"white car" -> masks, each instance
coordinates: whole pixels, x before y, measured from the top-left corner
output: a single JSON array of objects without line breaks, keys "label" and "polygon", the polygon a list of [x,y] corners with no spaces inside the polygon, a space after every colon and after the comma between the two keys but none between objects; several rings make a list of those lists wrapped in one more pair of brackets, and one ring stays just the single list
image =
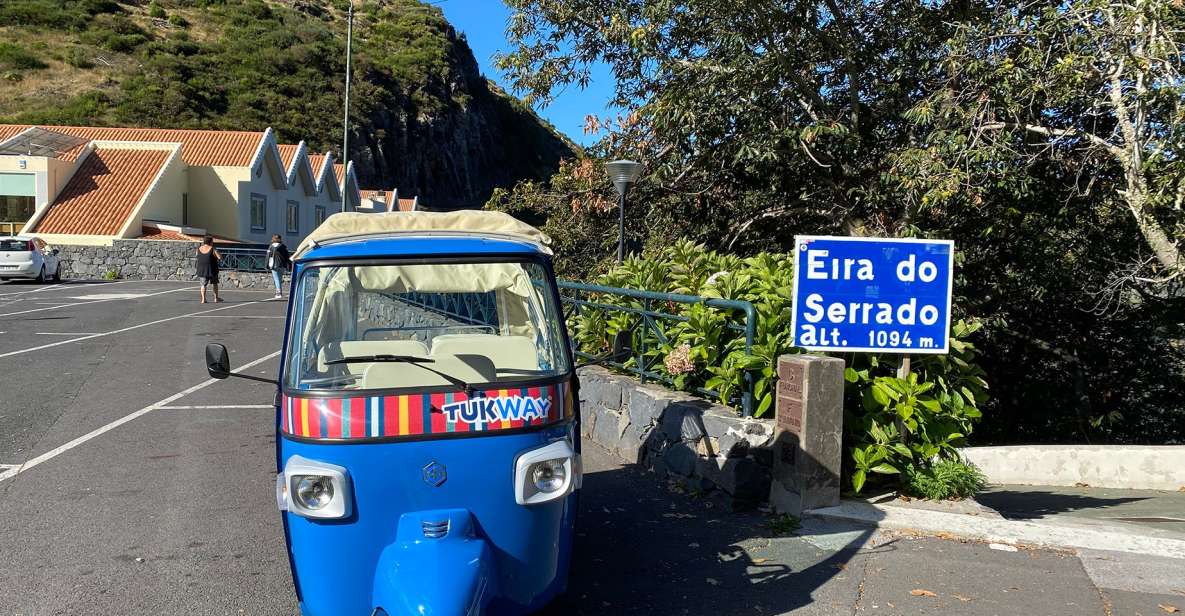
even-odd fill
[{"label": "white car", "polygon": [[44,241],[36,238],[10,237],[1,237],[0,242],[0,280],[15,278],[33,279],[43,283],[48,280],[61,281],[61,267],[57,249],[48,250]]}]

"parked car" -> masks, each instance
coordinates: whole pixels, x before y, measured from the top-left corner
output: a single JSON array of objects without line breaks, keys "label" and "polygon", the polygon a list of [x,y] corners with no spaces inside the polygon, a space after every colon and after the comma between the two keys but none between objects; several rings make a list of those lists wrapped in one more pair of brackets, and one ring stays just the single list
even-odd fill
[{"label": "parked car", "polygon": [[15,278],[35,279],[40,283],[50,279],[56,281],[61,281],[61,266],[57,249],[48,249],[44,241],[36,238],[9,237],[0,239],[0,280]]}]

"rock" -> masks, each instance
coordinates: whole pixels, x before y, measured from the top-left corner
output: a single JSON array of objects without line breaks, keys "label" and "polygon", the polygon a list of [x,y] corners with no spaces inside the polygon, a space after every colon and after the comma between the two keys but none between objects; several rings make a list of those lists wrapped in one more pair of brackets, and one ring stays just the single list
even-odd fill
[{"label": "rock", "polygon": [[695,473],[697,466],[697,461],[700,459],[692,447],[686,443],[676,442],[667,447],[663,453],[663,459],[669,471],[676,474],[684,476],[691,476]]},{"label": "rock", "polygon": [[593,440],[611,451],[616,450],[624,428],[621,424],[622,415],[615,411],[594,406],[597,417],[592,432]]}]

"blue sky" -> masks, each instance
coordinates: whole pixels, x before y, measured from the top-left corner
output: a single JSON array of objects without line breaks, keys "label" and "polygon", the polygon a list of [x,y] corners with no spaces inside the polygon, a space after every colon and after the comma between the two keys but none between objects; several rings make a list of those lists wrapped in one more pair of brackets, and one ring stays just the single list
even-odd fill
[{"label": "blue sky", "polygon": [[[464,33],[485,76],[496,82],[507,90],[512,91],[507,80],[493,65],[492,57],[496,52],[509,50],[505,34],[505,27],[510,11],[500,0],[444,0],[436,4],[455,28]],[[589,87],[583,90],[573,86],[559,94],[551,104],[535,110],[575,142],[588,145],[596,140],[596,136],[588,136],[583,133],[585,115],[592,114],[602,117],[616,113],[606,106],[612,96],[613,86],[613,76],[608,66],[596,66]]]}]

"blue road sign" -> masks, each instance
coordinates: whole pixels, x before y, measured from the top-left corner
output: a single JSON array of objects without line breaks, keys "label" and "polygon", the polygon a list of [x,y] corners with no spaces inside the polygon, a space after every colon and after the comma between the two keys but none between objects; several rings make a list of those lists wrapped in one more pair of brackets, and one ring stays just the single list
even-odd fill
[{"label": "blue road sign", "polygon": [[810,350],[833,351],[889,351],[902,354],[948,353],[954,246],[951,240],[933,240],[808,236],[795,236],[794,310],[792,324],[796,346]]}]

